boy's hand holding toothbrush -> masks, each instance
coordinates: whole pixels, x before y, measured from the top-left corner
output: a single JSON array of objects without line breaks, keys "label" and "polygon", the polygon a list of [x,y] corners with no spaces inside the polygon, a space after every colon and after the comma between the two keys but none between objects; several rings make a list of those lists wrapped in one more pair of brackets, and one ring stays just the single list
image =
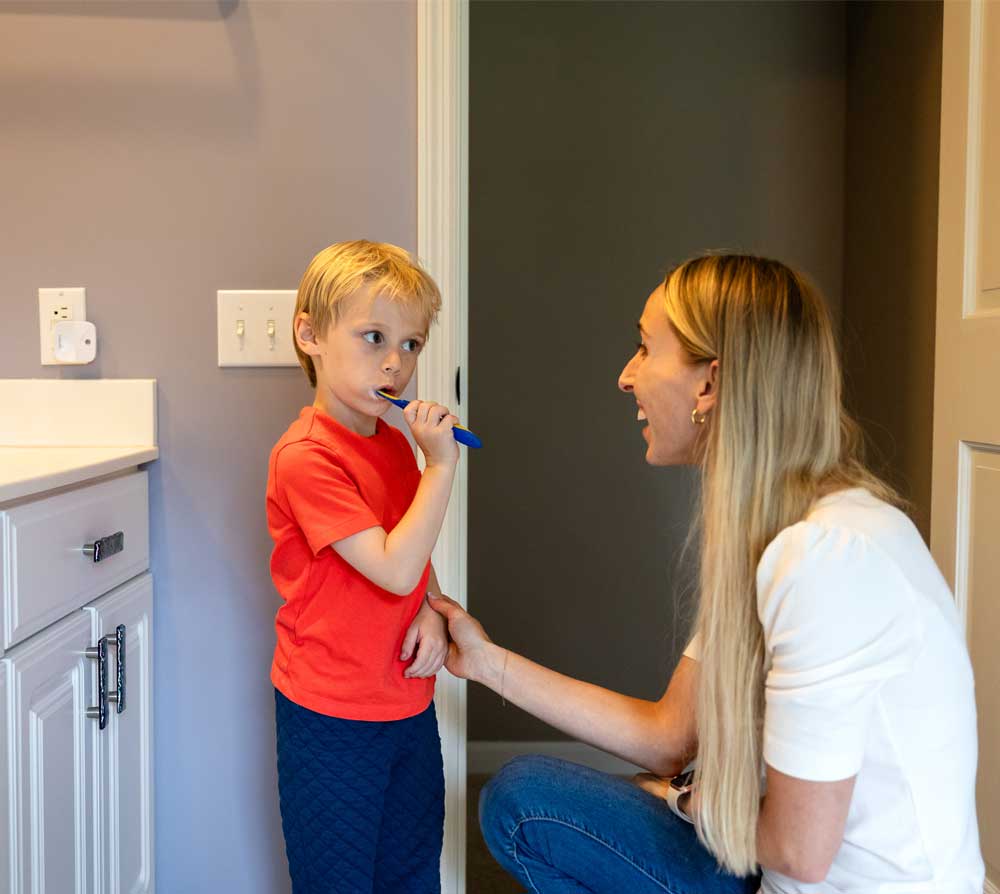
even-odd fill
[{"label": "boy's hand holding toothbrush", "polygon": [[[454,439],[458,442],[473,449],[480,449],[483,445],[479,437],[459,423],[458,417],[448,416],[453,421],[451,430]],[[425,403],[420,401],[409,402],[384,389],[378,389],[374,392],[380,397],[400,408],[405,410],[414,403]],[[447,408],[442,408],[447,412]]]},{"label": "boy's hand holding toothbrush", "polygon": [[427,466],[439,465],[455,466],[459,455],[458,444],[453,435],[453,427],[459,421],[447,408],[433,402],[416,400],[408,403],[403,411],[403,415],[418,445],[425,455]]}]

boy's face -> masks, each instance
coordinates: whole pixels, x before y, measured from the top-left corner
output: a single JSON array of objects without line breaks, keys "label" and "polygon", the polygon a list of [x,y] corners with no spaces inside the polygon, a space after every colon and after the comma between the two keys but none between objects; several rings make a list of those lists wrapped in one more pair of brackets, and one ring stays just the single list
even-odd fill
[{"label": "boy's face", "polygon": [[391,405],[374,393],[379,389],[398,394],[403,392],[414,372],[418,356],[426,340],[428,324],[418,310],[363,289],[343,302],[339,320],[323,335],[316,335],[312,330],[307,315],[301,314],[296,321],[297,340],[302,350],[311,356],[316,370],[317,381],[315,406],[356,432],[366,436],[374,434],[376,418],[384,414]]}]

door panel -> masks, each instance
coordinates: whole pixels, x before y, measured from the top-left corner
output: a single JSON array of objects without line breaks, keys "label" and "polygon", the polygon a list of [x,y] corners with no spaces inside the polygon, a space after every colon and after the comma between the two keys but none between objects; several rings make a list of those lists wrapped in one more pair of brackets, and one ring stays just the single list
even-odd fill
[{"label": "door panel", "polygon": [[14,852],[14,890],[38,894],[90,894],[94,889],[96,805],[94,801],[95,743],[98,722],[86,716],[87,708],[96,703],[96,662],[86,657],[85,650],[92,645],[90,619],[82,612],[78,612],[7,653],[4,659],[9,675],[15,735],[11,736],[15,816],[11,839]]},{"label": "door panel", "polygon": [[997,808],[1000,804],[1000,753],[994,744],[1000,742],[1000,662],[996,661],[997,645],[1000,641],[1000,601],[996,585],[1000,578],[1000,552],[996,547],[996,537],[1000,529],[1000,452],[969,448],[970,474],[967,479],[969,486],[969,603],[967,607],[968,631],[970,652],[977,676],[976,685],[979,720],[980,750],[977,798],[982,826],[981,845],[985,862],[995,868],[1000,867],[997,830]]},{"label": "door panel", "polygon": [[1000,312],[1000,26],[997,21],[1000,16],[1000,5],[993,1],[982,10],[982,93],[978,100],[982,131],[981,194],[981,225],[979,251],[980,264],[977,297],[977,310]]}]

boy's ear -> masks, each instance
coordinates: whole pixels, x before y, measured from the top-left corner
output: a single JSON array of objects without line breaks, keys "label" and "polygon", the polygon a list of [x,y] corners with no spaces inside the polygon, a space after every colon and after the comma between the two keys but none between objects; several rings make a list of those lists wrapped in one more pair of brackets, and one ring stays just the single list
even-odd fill
[{"label": "boy's ear", "polygon": [[320,352],[320,348],[318,344],[316,334],[311,321],[309,314],[302,312],[296,316],[294,327],[295,340],[301,350],[306,354],[312,356],[317,356]]}]

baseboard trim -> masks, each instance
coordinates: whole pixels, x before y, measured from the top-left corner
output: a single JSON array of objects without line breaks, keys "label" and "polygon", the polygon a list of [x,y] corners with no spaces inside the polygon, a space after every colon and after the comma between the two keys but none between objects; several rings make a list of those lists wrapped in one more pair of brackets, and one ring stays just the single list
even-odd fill
[{"label": "baseboard trim", "polygon": [[470,774],[493,774],[509,761],[517,756],[535,754],[559,758],[581,764],[615,775],[630,775],[641,771],[640,767],[580,742],[568,741],[469,741],[467,747],[467,769]]}]

